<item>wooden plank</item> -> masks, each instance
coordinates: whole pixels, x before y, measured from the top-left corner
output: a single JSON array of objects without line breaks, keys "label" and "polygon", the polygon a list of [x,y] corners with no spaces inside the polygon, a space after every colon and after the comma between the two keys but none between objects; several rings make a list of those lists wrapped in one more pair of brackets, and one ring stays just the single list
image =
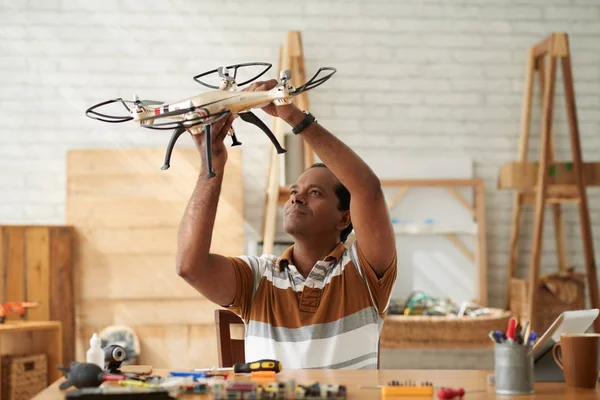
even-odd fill
[{"label": "wooden plank", "polygon": [[466,208],[470,211],[473,216],[475,216],[475,210],[473,206],[459,193],[452,187],[448,186],[450,187],[446,187],[446,190],[457,200]]},{"label": "wooden plank", "polygon": [[50,319],[50,261],[49,238],[49,228],[42,226],[26,227],[25,237],[26,243],[26,297],[27,301],[36,301],[40,303],[39,307],[27,309],[27,319],[31,321],[46,321]]},{"label": "wooden plank", "polygon": [[[134,228],[145,227],[152,228],[173,227],[173,221],[180,219],[184,212],[187,201],[173,201],[169,202],[150,199],[129,199],[116,196],[111,200],[98,201],[82,199],[77,196],[71,196],[72,203],[69,209],[69,220],[78,221],[79,226],[90,228]],[[225,212],[234,213],[240,213],[234,205],[225,200],[219,203],[219,209],[223,208]],[[93,209],[88,206],[94,204]]]},{"label": "wooden plank", "polygon": [[[183,281],[175,272],[175,259],[179,224],[192,192],[198,175],[200,158],[195,148],[176,150],[179,161],[167,173],[153,166],[156,156],[161,166],[165,151],[149,149],[126,151],[100,150],[70,152],[68,162],[68,183],[67,222],[77,228],[75,234],[77,246],[76,261],[77,275],[80,279],[77,321],[77,332],[86,331],[85,337],[78,336],[76,343],[76,354],[84,358],[91,334],[111,324],[120,323],[138,327],[143,350],[152,341],[161,341],[160,352],[171,352],[183,342],[195,349],[198,338],[189,336],[181,337],[170,333],[172,329],[195,330],[192,324],[199,322],[202,329],[209,328],[211,342],[202,341],[202,346],[215,345],[213,312],[217,306],[209,302]],[[243,223],[243,192],[240,149],[228,149],[229,155],[211,243],[211,251],[226,255],[241,255],[244,250]],[[161,354],[146,351],[144,362],[162,364],[171,368],[182,367],[175,359],[188,357],[189,346],[171,360],[165,360]],[[94,214],[86,212],[93,208]]]},{"label": "wooden plank", "polygon": [[475,261],[478,268],[479,292],[479,304],[483,306],[487,306],[489,301],[488,296],[488,275],[487,252],[487,230],[485,204],[485,197],[483,181],[481,180],[479,185],[475,186],[475,203],[476,219],[478,227],[477,234],[477,243]]},{"label": "wooden plank", "polygon": [[[560,202],[561,204],[560,198],[551,197],[549,192],[546,200],[546,204],[552,204],[552,210],[555,233],[555,240],[556,244],[559,268],[563,272],[567,271],[566,247],[561,209]],[[544,63],[540,63],[539,68],[539,77],[541,102],[543,102],[544,97],[545,69]],[[553,133],[551,131],[549,141],[549,162],[552,163],[555,161],[555,146],[553,137]],[[577,195],[577,203],[579,200],[579,196]],[[559,41],[565,39],[563,36]],[[553,46],[556,44],[557,40],[555,40]]]},{"label": "wooden plank", "polygon": [[6,227],[0,226],[0,300],[2,303],[6,302],[6,276],[8,260],[8,247],[7,240]]},{"label": "wooden plank", "polygon": [[[150,199],[160,202],[188,202],[190,195],[190,182],[194,181],[195,177],[190,181],[180,175],[170,174],[153,174],[153,179],[140,180],[139,174],[111,174],[77,175],[69,176],[68,192],[70,197],[75,198],[79,201],[92,202],[114,201],[116,196],[132,200],[146,200]],[[105,191],[107,187],[111,188],[110,192]],[[186,175],[191,175],[186,171]]]},{"label": "wooden plank", "polygon": [[416,187],[439,186],[444,187],[448,186],[455,187],[472,187],[477,185],[477,179],[381,179],[380,181],[382,186],[403,186]]},{"label": "wooden plank", "polygon": [[[143,325],[132,327],[136,334],[140,339],[141,348],[139,364],[146,365],[152,365],[156,367],[172,366],[171,369],[186,370],[191,370],[195,368],[206,368],[218,365],[217,342],[214,323],[211,325]],[[78,354],[79,358],[85,358],[85,351],[89,345],[89,339],[94,332],[99,332],[106,327],[98,324],[98,326],[86,326],[78,330]]]},{"label": "wooden plank", "polygon": [[[68,150],[67,155],[68,178],[79,176],[133,175],[137,176],[147,174],[152,174],[152,178],[158,181],[166,175],[177,176],[185,182],[195,182],[200,161],[200,156],[196,149],[182,148],[174,148],[172,156],[172,168],[166,171],[161,170],[165,153],[164,149],[154,148],[150,149],[120,149],[110,150],[102,149]],[[227,149],[230,155],[235,154],[236,149]]]},{"label": "wooden plank", "polygon": [[447,233],[449,234],[445,234],[445,236],[468,258],[472,261],[475,261],[475,255],[472,251],[467,248],[461,240],[457,238],[455,234]]},{"label": "wooden plank", "polygon": [[552,34],[551,53],[552,55],[558,57],[568,57],[568,53],[567,34],[562,32],[556,32]]},{"label": "wooden plank", "polygon": [[[585,184],[585,165],[582,160],[581,147],[578,126],[570,56],[562,57],[563,79],[569,129],[574,171],[576,178],[576,183],[580,197],[579,212],[582,237],[588,283],[588,289],[590,296],[590,303],[592,308],[600,308],[600,301],[596,268],[594,249],[587,196]],[[596,333],[600,333],[600,319],[597,318],[594,322],[594,328]]]},{"label": "wooden plank", "polygon": [[[545,202],[546,204],[579,203],[580,199],[577,189],[574,185],[555,185],[547,187],[547,193]],[[522,205],[531,205],[535,204],[536,192],[538,191],[528,191],[522,193]]]},{"label": "wooden plank", "polygon": [[50,300],[50,318],[56,321],[60,321],[62,325],[63,361],[67,364],[75,360],[75,303],[73,274],[72,245],[73,232],[71,228],[67,227],[57,227],[51,229],[49,237],[50,251],[50,293],[52,294]]},{"label": "wooden plank", "polygon": [[533,46],[532,48],[534,57],[537,58],[542,57],[551,52],[552,41],[553,39],[553,34],[552,34],[547,37]]},{"label": "wooden plank", "polygon": [[[520,134],[518,146],[518,160],[523,163],[527,158],[528,149],[531,124],[531,112],[533,97],[534,78],[536,62],[535,58],[534,49],[530,48],[528,52],[525,75],[525,89],[524,89],[520,130]],[[518,242],[520,231],[520,224],[523,200],[523,195],[518,192],[513,193],[512,206],[511,229],[509,243],[509,253],[507,269],[507,282],[510,282],[515,275],[516,271],[518,256]],[[506,287],[505,304],[505,309],[509,309],[510,299],[510,285],[507,283]]]},{"label": "wooden plank", "polygon": [[535,303],[537,299],[540,270],[543,226],[544,220],[544,216],[546,188],[549,178],[547,173],[549,146],[549,139],[552,127],[554,92],[554,87],[556,72],[556,58],[552,57],[550,63],[549,70],[546,75],[545,94],[543,103],[542,120],[542,134],[540,152],[540,165],[537,180],[539,184],[536,196],[536,200],[534,216],[534,226],[532,248],[530,263],[528,302],[527,306],[529,319],[531,320],[530,331],[537,331],[536,310]]},{"label": "wooden plank", "polygon": [[387,205],[389,209],[392,209],[397,202],[405,195],[409,188],[408,186],[403,186],[396,192],[392,199],[391,198]]},{"label": "wooden plank", "polygon": [[80,282],[80,300],[103,299],[132,299],[151,298],[160,293],[162,297],[183,298],[202,297],[196,290],[176,274],[174,257],[170,255],[126,254],[115,254],[98,252],[90,246],[86,246],[81,249],[81,257],[85,262],[85,268],[79,262],[77,272]]},{"label": "wooden plank", "polygon": [[[6,277],[6,301],[25,301],[25,250],[25,241],[24,239],[25,227],[11,227],[7,232],[7,245],[8,251]],[[10,312],[7,316],[7,320],[16,320],[21,318],[19,316]]]},{"label": "wooden plank", "polygon": [[176,299],[156,297],[142,299],[100,299],[80,301],[78,309],[78,321],[83,326],[120,325],[138,326],[136,325],[210,324],[214,322],[214,312],[219,306],[201,297],[190,299]]}]

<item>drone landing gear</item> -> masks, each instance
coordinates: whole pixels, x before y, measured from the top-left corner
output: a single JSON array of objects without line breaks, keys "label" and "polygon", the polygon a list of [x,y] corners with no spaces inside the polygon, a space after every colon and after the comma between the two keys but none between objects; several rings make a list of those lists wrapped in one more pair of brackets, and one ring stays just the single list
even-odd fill
[{"label": "drone landing gear", "polygon": [[185,132],[185,128],[184,127],[180,127],[176,129],[175,129],[169,141],[165,157],[164,164],[161,169],[164,170],[168,169],[170,166],[170,160],[174,146],[179,137]]},{"label": "drone landing gear", "polygon": [[238,142],[240,141],[238,140],[234,130],[233,127],[230,128],[231,132],[232,143],[231,145],[232,147],[242,145],[242,142]]},{"label": "drone landing gear", "polygon": [[286,151],[280,144],[277,139],[267,126],[254,114],[249,111],[248,112],[240,113],[239,115],[244,121],[252,124],[260,128],[268,137],[276,148],[278,154],[286,153]]},{"label": "drone landing gear", "polygon": [[206,158],[208,171],[205,177],[210,179],[216,175],[212,168],[212,146],[211,142],[212,138],[212,124],[208,124],[204,126],[205,142]]}]

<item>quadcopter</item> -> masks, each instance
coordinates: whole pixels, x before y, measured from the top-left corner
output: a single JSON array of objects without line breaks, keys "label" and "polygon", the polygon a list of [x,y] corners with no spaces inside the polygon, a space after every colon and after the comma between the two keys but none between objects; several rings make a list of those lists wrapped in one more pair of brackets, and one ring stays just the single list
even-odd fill
[{"label": "quadcopter", "polygon": [[[281,71],[278,83],[271,90],[261,91],[245,91],[240,88],[256,80],[270,69],[273,64],[262,62],[252,62],[222,67],[208,71],[193,77],[195,81],[212,90],[187,99],[171,103],[152,100],[140,100],[135,94],[132,102],[118,98],[99,103],[86,110],[87,117],[110,123],[119,123],[134,121],[144,128],[160,130],[173,130],[166,152],[162,170],[169,169],[172,151],[178,138],[187,130],[194,134],[205,133],[206,159],[208,171],[206,177],[210,178],[215,176],[212,166],[211,141],[213,124],[231,115],[256,126],[264,132],[273,144],[279,155],[286,152],[272,132],[250,109],[261,108],[271,103],[277,106],[291,104],[293,97],[321,85],[335,74],[336,69],[331,67],[321,67],[314,76],[297,89],[291,83],[291,70]],[[236,80],[238,69],[251,66],[261,66],[261,72],[251,78],[239,83]],[[129,115],[120,116],[101,113],[95,110],[114,103],[122,103]],[[221,80],[218,86],[207,83],[201,80],[216,73]],[[231,136],[232,146],[240,145],[232,126],[227,134]]]}]

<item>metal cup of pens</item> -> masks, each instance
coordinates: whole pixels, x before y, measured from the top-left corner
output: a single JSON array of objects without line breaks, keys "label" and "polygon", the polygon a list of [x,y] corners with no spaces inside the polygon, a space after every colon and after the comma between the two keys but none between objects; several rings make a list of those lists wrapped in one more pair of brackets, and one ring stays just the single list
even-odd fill
[{"label": "metal cup of pens", "polygon": [[528,324],[521,330],[516,330],[516,320],[511,318],[506,334],[502,334],[498,331],[494,332],[490,332],[490,337],[494,342],[494,367],[495,393],[505,395],[528,395],[534,393],[534,370],[533,349],[532,345],[536,338],[536,333],[530,334],[526,341],[524,339]]}]

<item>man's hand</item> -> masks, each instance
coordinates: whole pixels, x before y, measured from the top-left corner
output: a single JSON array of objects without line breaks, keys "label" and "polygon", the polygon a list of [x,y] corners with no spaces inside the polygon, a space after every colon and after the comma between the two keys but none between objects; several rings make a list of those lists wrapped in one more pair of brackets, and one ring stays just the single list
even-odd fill
[{"label": "man's hand", "polygon": [[[274,117],[278,117],[288,122],[298,115],[299,115],[303,118],[302,110],[301,110],[293,103],[286,105],[277,106],[272,102],[262,108],[266,113]],[[267,91],[273,89],[279,83],[274,79],[270,79],[272,80],[255,82],[242,90],[244,91]]]},{"label": "man's hand", "polygon": [[[217,122],[212,125],[211,145],[212,159],[212,164],[215,171],[223,169],[227,159],[227,149],[224,140],[227,136],[233,122],[235,116],[229,115],[229,116]],[[196,126],[186,129],[191,135],[202,158],[203,166],[204,168],[206,161],[205,138],[204,130],[204,126],[200,125],[196,125]]]}]

